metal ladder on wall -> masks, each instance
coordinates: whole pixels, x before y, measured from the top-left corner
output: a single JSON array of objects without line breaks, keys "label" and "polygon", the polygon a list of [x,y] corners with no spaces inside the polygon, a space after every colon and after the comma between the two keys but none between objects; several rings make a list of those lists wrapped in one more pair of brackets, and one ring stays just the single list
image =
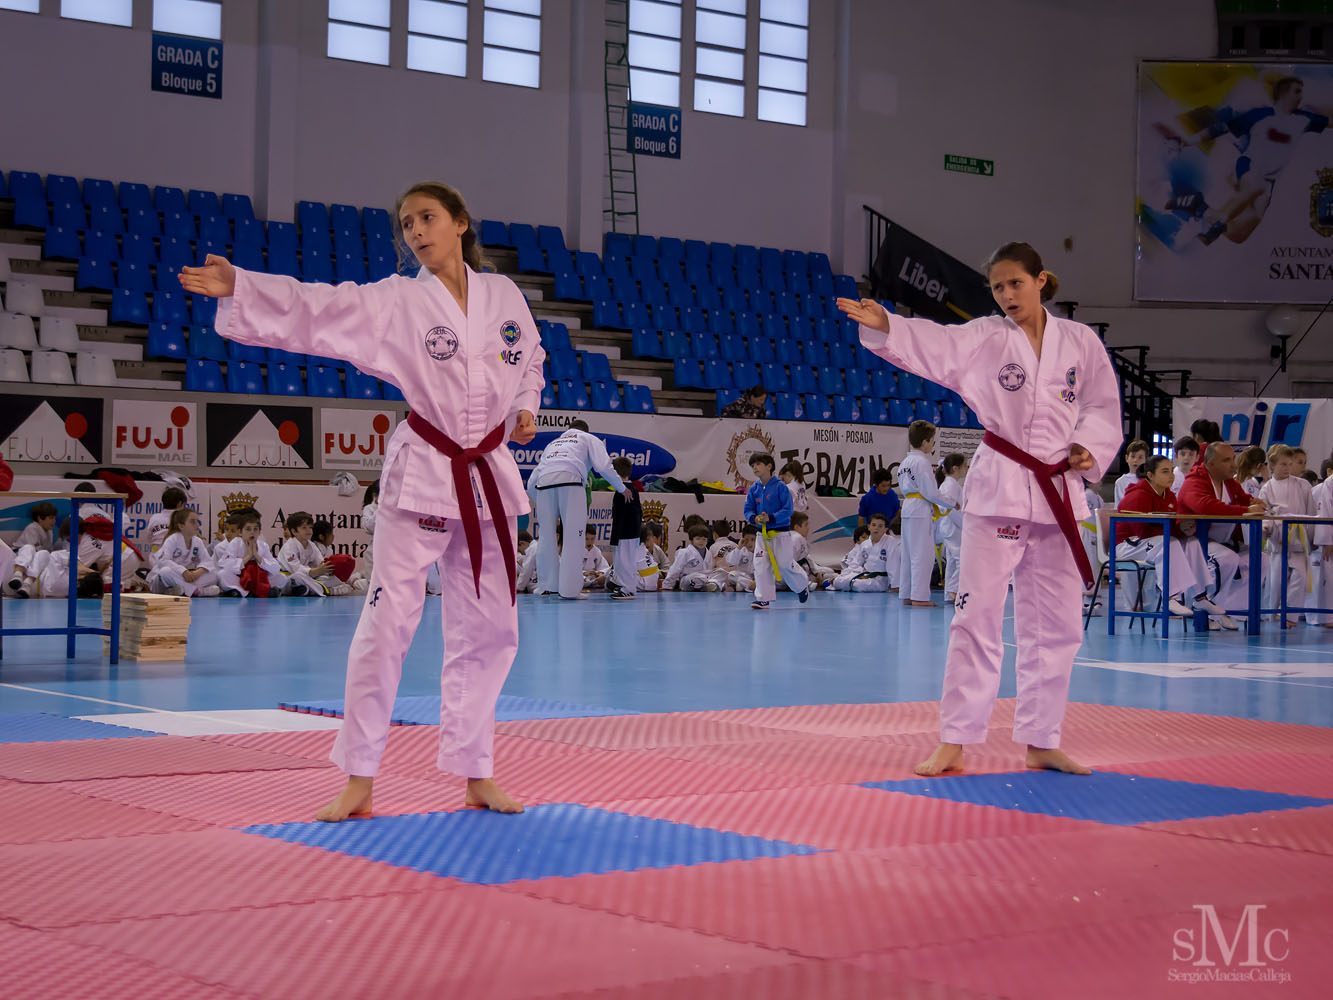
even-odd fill
[{"label": "metal ladder on wall", "polygon": [[636,163],[635,155],[627,151],[629,116],[628,99],[630,76],[628,56],[628,0],[606,0],[604,60],[604,81],[608,159],[608,170],[603,201],[604,228],[609,232],[639,233]]}]

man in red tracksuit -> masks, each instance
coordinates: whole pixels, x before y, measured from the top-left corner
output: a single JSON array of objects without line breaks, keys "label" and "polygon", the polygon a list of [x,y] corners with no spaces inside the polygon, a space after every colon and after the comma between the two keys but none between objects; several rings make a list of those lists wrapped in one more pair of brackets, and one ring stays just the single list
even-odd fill
[{"label": "man in red tracksuit", "polygon": [[[1266,509],[1266,503],[1246,494],[1235,478],[1235,451],[1225,442],[1214,442],[1206,447],[1203,457],[1185,477],[1178,500],[1179,510],[1184,513],[1238,517],[1260,516]],[[1245,548],[1244,533],[1239,525],[1220,522],[1207,524],[1208,561],[1217,579],[1214,602],[1226,610],[1247,610],[1249,602],[1246,558],[1242,554]],[[1229,626],[1227,615],[1221,621],[1224,627],[1236,627],[1233,621]],[[1235,549],[1228,543],[1238,543]]]}]

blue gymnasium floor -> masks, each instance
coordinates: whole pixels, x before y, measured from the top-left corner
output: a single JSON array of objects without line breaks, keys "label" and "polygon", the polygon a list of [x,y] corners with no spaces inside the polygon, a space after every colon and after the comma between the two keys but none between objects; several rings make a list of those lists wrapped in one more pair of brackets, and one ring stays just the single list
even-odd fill
[{"label": "blue gymnasium floor", "polygon": [[[966,774],[916,779],[910,769],[933,745],[951,608],[909,611],[885,595],[815,594],[804,608],[784,594],[769,613],[750,612],[748,596],[660,594],[625,603],[520,598],[521,651],[497,710],[497,778],[528,807],[521,817],[462,809],[462,781],[435,771],[441,607],[431,601],[407,663],[370,818],[328,825],[310,820],[342,778],[327,762],[336,718],[277,709],[283,702],[333,714],[341,705],[345,653],[361,600],[194,601],[187,662],[105,665],[94,637],[67,663],[63,637],[8,638],[0,668],[0,869],[0,952],[6,959],[5,998],[327,997],[331,956],[359,953],[365,960],[338,965],[338,993],[369,996],[485,995],[489,1000],[642,1000],[968,998],[1324,997],[1333,965],[1326,944],[1333,927],[1333,631],[1308,627],[1249,638],[1238,633],[1109,636],[1095,619],[1074,670],[1065,744],[1095,770],[1089,778],[1026,770],[1008,731],[1014,688],[1012,643],[988,740],[969,751]],[[1179,945],[1212,933],[1265,944],[1261,956],[1236,951],[1217,980]],[[62,601],[5,601],[6,626],[60,624]],[[94,624],[100,605],[89,601],[80,614]]]},{"label": "blue gymnasium floor", "polygon": [[[640,712],[667,712],[820,704],[929,701],[939,699],[951,608],[906,610],[896,599],[878,595],[815,594],[803,609],[784,593],[766,615],[748,610],[748,596],[667,593],[619,604],[599,595],[580,603],[520,595],[520,651],[504,690],[509,695]],[[71,716],[130,713],[273,709],[284,703],[341,699],[347,648],[362,602],[346,598],[261,601],[195,600],[186,663],[106,664],[96,637],[80,637],[76,659],[65,661],[62,637],[6,637],[0,668],[0,712],[42,712]],[[1333,725],[1333,630],[1306,626],[1282,633],[1269,623],[1257,638],[1234,633],[1181,634],[1177,623],[1166,641],[1152,630],[1107,636],[1105,619],[1092,619],[1071,682],[1071,701],[1326,726]],[[437,696],[442,647],[439,601],[431,599],[405,665],[399,696]],[[63,625],[65,602],[5,600],[7,627]],[[999,697],[1014,697],[1012,619],[1006,622],[1007,657]],[[82,602],[80,622],[100,625],[98,602]]]}]

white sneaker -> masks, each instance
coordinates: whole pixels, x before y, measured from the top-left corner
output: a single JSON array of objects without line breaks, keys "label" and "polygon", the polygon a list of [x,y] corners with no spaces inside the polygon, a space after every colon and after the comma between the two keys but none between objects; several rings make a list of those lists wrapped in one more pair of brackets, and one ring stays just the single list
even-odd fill
[{"label": "white sneaker", "polygon": [[7,583],[8,588],[13,591],[19,591],[23,586],[25,578],[23,570],[15,570],[11,578]]},{"label": "white sneaker", "polygon": [[35,578],[27,577],[22,580],[20,585],[16,590],[16,595],[20,598],[28,599],[38,596],[39,591],[38,586],[38,582]]},{"label": "white sneaker", "polygon": [[218,597],[220,593],[220,588],[216,585],[208,585],[197,589],[194,596],[207,598]]},{"label": "white sneaker", "polygon": [[1225,614],[1225,610],[1206,596],[1202,596],[1194,599],[1193,606],[1197,609],[1201,609],[1212,615],[1220,615]]},{"label": "white sneaker", "polygon": [[1230,630],[1239,630],[1239,625],[1230,615],[1223,613],[1215,619],[1223,629]]},{"label": "white sneaker", "polygon": [[1190,617],[1193,613],[1177,598],[1171,598],[1168,602],[1168,608],[1172,616],[1179,617]]}]

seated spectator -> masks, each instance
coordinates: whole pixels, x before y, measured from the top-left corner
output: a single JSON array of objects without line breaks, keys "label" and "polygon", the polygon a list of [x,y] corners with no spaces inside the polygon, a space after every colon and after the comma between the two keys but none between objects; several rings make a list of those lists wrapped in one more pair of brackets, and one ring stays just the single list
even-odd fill
[{"label": "seated spectator", "polygon": [[889,541],[888,520],[882,513],[873,513],[868,524],[868,537],[846,558],[844,570],[833,580],[832,589],[844,591],[887,593],[890,585],[891,560],[900,558],[900,548]]},{"label": "seated spectator", "polygon": [[[808,538],[810,526],[808,513],[798,511],[792,514],[791,529],[793,537],[793,557],[810,578],[811,586],[820,589],[826,589],[831,583],[836,573],[833,569],[818,564],[810,557]],[[785,589],[789,589],[784,582],[778,585]]]},{"label": "seated spectator", "polygon": [[610,566],[597,542],[597,528],[589,524],[585,529],[585,551],[582,564],[583,589],[587,590],[604,588]]},{"label": "seated spectator", "polygon": [[720,414],[722,418],[760,419],[766,417],[766,410],[767,390],[761,385],[756,385],[744,391],[742,399],[733,402],[724,407]]},{"label": "seated spectator", "polygon": [[862,496],[858,509],[858,526],[866,526],[871,515],[875,513],[883,513],[888,524],[898,515],[902,503],[892,487],[892,472],[887,468],[882,467],[875,470],[871,477],[872,489]]},{"label": "seated spectator", "polygon": [[261,537],[262,518],[258,511],[247,507],[228,516],[234,520],[239,530],[237,536],[230,542],[220,544],[221,556],[216,550],[214,555],[223,596],[239,598],[251,595],[262,598],[281,597],[288,587],[288,579],[267,543]]},{"label": "seated spectator", "polygon": [[753,592],[755,586],[753,562],[758,529],[754,524],[743,525],[740,543],[726,554],[726,562],[729,569],[727,578],[730,589],[737,592]]},{"label": "seated spectator", "polygon": [[1236,460],[1236,470],[1235,477],[1246,494],[1253,497],[1258,497],[1263,486],[1269,475],[1268,456],[1262,447],[1251,446],[1244,449]]},{"label": "seated spectator", "polygon": [[695,525],[689,529],[688,544],[678,550],[663,584],[663,589],[671,590],[679,586],[681,590],[690,591],[719,592],[725,585],[725,578],[719,582],[707,560],[710,531],[706,525]]},{"label": "seated spectator", "polygon": [[[1298,462],[1294,449],[1280,443],[1270,447],[1267,457],[1272,476],[1259,491],[1271,514],[1315,516],[1315,507],[1312,488],[1304,478],[1295,474]],[[1309,554],[1310,542],[1307,525],[1294,524],[1287,528],[1287,542],[1286,601],[1289,612],[1284,626],[1293,627],[1299,624],[1299,614],[1311,585]],[[1268,575],[1271,591],[1265,603],[1265,607],[1278,607],[1283,582],[1282,563],[1282,536],[1278,522],[1269,520],[1265,524],[1269,562]]]},{"label": "seated spectator", "polygon": [[792,493],[793,505],[793,510],[799,512],[808,512],[807,488],[804,478],[804,472],[802,463],[796,460],[791,460],[781,469],[779,475],[781,479]]},{"label": "seated spectator", "polygon": [[639,574],[638,591],[654,591],[662,589],[665,572],[669,561],[661,546],[663,535],[663,527],[654,521],[645,521],[641,530],[641,548],[638,556]]},{"label": "seated spectator", "polygon": [[323,519],[316,519],[312,528],[312,542],[322,560],[331,565],[333,575],[337,580],[350,586],[352,594],[363,594],[367,592],[369,583],[368,575],[356,570],[356,560],[352,555],[336,552],[334,546],[334,529],[332,523]]},{"label": "seated spectator", "polygon": [[167,527],[167,533],[158,549],[152,569],[148,572],[146,581],[153,593],[192,597],[216,597],[221,593],[214,560],[199,534],[199,522],[197,513],[184,505],[183,501],[172,510]]},{"label": "seated spectator", "polygon": [[536,550],[532,543],[534,538],[528,530],[520,530],[517,536],[517,564],[516,568],[517,578],[516,590],[520,593],[531,593],[536,586]]},{"label": "seated spectator", "polygon": [[38,552],[50,553],[58,548],[56,536],[57,508],[48,501],[40,501],[32,506],[29,511],[30,523],[26,525],[14,543],[10,577],[7,582],[9,589],[21,596],[30,596],[36,592],[39,568],[34,568]]}]

